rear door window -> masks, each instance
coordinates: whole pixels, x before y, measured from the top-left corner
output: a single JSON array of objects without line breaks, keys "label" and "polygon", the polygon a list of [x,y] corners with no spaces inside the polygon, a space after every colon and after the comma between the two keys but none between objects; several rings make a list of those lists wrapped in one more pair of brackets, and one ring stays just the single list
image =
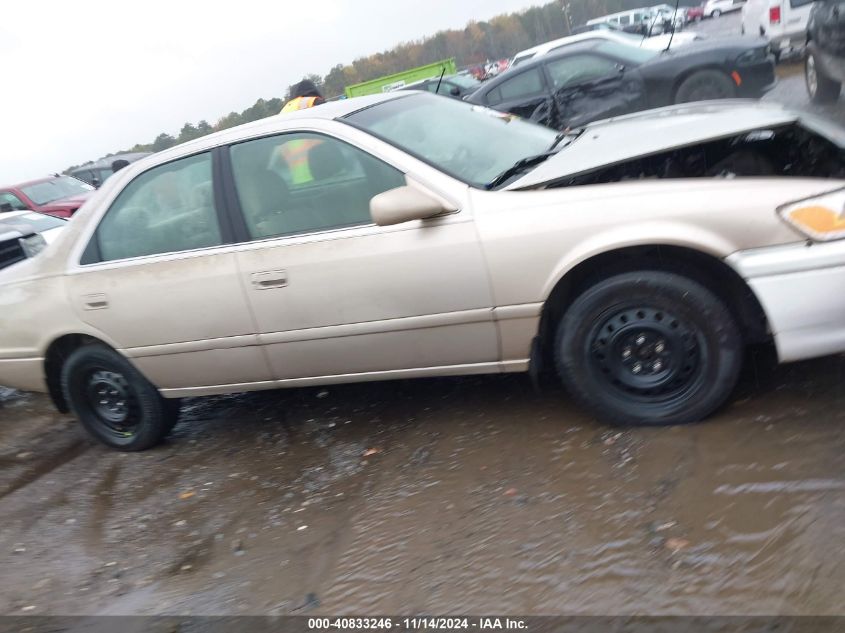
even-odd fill
[{"label": "rear door window", "polygon": [[123,189],[104,216],[95,234],[101,262],[204,248],[223,244],[213,195],[211,154],[207,152],[158,166],[139,175]]}]

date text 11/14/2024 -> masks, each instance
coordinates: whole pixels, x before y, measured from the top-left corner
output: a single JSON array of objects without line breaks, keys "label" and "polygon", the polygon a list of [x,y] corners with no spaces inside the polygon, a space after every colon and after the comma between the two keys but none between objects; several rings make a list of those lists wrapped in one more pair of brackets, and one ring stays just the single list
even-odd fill
[{"label": "date text 11/14/2024", "polygon": [[527,626],[525,621],[518,618],[496,617],[436,617],[420,616],[416,617],[370,617],[316,618],[308,618],[308,630],[323,630],[338,629],[351,631],[368,630],[444,630],[525,630]]}]

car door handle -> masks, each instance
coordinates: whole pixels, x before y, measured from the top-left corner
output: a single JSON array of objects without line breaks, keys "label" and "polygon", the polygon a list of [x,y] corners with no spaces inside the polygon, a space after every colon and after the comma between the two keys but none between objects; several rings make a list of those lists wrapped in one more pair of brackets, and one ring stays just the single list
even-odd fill
[{"label": "car door handle", "polygon": [[108,308],[109,304],[106,294],[102,293],[91,294],[83,295],[82,299],[83,301],[83,306],[85,310],[99,310]]},{"label": "car door handle", "polygon": [[253,287],[258,290],[266,289],[281,288],[287,286],[287,273],[283,270],[277,270],[273,271],[264,271],[251,274],[251,279]]}]

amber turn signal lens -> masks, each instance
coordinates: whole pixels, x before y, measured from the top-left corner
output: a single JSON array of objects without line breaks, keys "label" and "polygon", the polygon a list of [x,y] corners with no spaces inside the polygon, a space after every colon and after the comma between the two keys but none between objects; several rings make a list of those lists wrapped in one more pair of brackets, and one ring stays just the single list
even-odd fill
[{"label": "amber turn signal lens", "polygon": [[801,232],[812,239],[819,241],[827,241],[845,238],[845,190],[838,190],[809,199],[786,205],[780,208],[779,212],[782,218]]}]

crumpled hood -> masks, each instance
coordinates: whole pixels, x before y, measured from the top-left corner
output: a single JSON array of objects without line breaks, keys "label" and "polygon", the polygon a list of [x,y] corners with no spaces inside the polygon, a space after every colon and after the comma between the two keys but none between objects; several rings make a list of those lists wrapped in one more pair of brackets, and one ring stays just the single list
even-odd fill
[{"label": "crumpled hood", "polygon": [[677,105],[599,121],[586,126],[580,136],[559,152],[510,185],[505,189],[519,189],[590,171],[634,158],[730,136],[749,131],[793,123],[802,118],[802,114],[774,105],[763,104],[752,100],[731,100],[725,101]]}]

